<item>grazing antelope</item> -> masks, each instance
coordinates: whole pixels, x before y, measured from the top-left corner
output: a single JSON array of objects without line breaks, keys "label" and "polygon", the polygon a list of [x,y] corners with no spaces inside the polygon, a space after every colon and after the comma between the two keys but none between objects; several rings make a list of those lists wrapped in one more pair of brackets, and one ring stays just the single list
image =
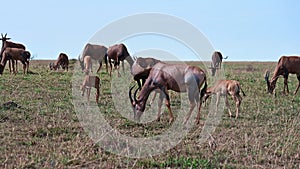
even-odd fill
[{"label": "grazing antelope", "polygon": [[[141,89],[141,88],[144,84],[149,75],[150,71],[155,64],[162,61],[149,57],[147,58],[138,57],[140,58],[135,58],[134,62],[131,68],[131,74],[132,74],[134,79],[137,83],[139,88]],[[150,106],[154,102],[156,95],[159,91],[159,90],[160,89],[156,90],[153,96],[153,97],[150,102]],[[140,80],[141,81],[142,79],[142,84],[141,84]]]},{"label": "grazing antelope", "polygon": [[51,63],[49,64],[50,70],[55,70],[59,69],[60,65],[64,71],[66,69],[68,71],[69,60],[67,55],[64,53],[60,53],[58,59],[54,62],[56,63]]},{"label": "grazing antelope", "polygon": [[114,45],[109,47],[107,51],[106,59],[107,59],[110,65],[110,75],[111,77],[112,69],[112,61],[114,61],[114,66],[117,70],[118,72],[118,76],[120,76],[119,69],[120,62],[122,62],[123,73],[124,71],[124,60],[125,60],[130,64],[130,68],[131,68],[134,61],[133,60],[128,52],[128,51],[125,45],[123,44],[116,44]]},{"label": "grazing antelope", "polygon": [[285,95],[285,88],[287,91],[287,93],[289,93],[288,84],[288,77],[289,73],[298,75],[297,76],[298,81],[298,85],[294,93],[294,95],[296,95],[300,86],[300,57],[298,56],[282,56],[279,60],[275,69],[272,77],[270,81],[269,80],[269,76],[270,72],[268,70],[265,76],[265,79],[267,83],[268,91],[268,92],[272,94],[276,86],[276,83],[280,75],[284,77],[284,88],[283,92]]},{"label": "grazing antelope", "polygon": [[79,57],[78,59],[80,63],[82,70],[86,69],[85,68],[84,63],[84,59],[86,56],[90,56],[91,58],[92,59],[98,61],[99,65],[98,70],[97,68],[97,73],[99,72],[102,66],[103,59],[104,59],[106,66],[106,72],[108,72],[108,66],[107,61],[105,57],[106,57],[107,49],[107,47],[101,45],[97,45],[88,43],[85,47],[82,54],[82,58]]},{"label": "grazing antelope", "polygon": [[222,52],[216,51],[215,51],[212,56],[212,64],[211,62],[212,76],[213,76],[215,75],[216,69],[221,69],[222,60],[225,59],[229,58],[228,57],[228,56],[224,58],[223,57],[221,53]]},{"label": "grazing antelope", "polygon": [[240,91],[242,91],[244,97],[245,96],[246,96],[244,92],[241,87],[239,82],[234,80],[220,80],[216,82],[216,84],[212,87],[208,88],[204,96],[204,103],[210,95],[215,94],[217,95],[216,107],[218,107],[219,103],[220,96],[224,96],[225,98],[226,107],[227,107],[229,114],[230,118],[232,115],[231,111],[230,109],[228,100],[227,95],[231,95],[236,104],[236,114],[235,118],[237,118],[239,113],[240,106],[242,101],[242,97],[240,95]]},{"label": "grazing antelope", "polygon": [[86,75],[82,84],[80,87],[80,88],[82,91],[82,96],[84,96],[85,89],[86,91],[87,89],[87,94],[88,104],[90,104],[90,99],[89,101],[90,96],[90,92],[92,87],[96,88],[96,101],[97,105],[99,103],[100,85],[100,78],[97,76],[92,76]]},{"label": "grazing antelope", "polygon": [[[0,59],[1,61],[4,50],[8,47],[13,48],[19,48],[25,50],[25,46],[23,44],[11,42],[12,41],[6,41],[12,39],[5,36],[7,36],[7,32],[3,37],[3,35],[1,32],[1,36],[0,40],[2,40],[2,46],[0,55]],[[14,60],[9,60],[9,69],[11,73],[11,62],[14,62]],[[17,59],[15,62],[17,66]],[[17,72],[17,68],[16,66],[16,70]]]},{"label": "grazing antelope", "polygon": [[[206,76],[203,70],[198,67],[194,66],[190,66],[182,64],[174,65],[176,64],[167,64],[159,62],[160,63],[155,64],[151,70],[148,77],[139,94],[138,99],[136,96],[138,89],[136,89],[133,99],[131,96],[133,87],[130,88],[129,93],[129,98],[131,102],[134,112],[134,118],[139,121],[141,116],[144,112],[146,103],[150,93],[156,89],[160,89],[163,95],[166,99],[166,105],[168,109],[170,117],[169,120],[170,124],[173,120],[173,114],[170,105],[170,99],[168,90],[172,90],[176,92],[187,92],[190,103],[190,108],[188,113],[184,121],[184,125],[187,122],[197,102],[198,112],[196,120],[197,125],[200,121],[200,114],[201,104],[202,97],[206,91],[207,85],[206,80]],[[159,120],[161,115],[161,109],[163,97],[160,97],[158,107],[158,113],[157,120]],[[201,96],[199,95],[200,89],[203,84],[205,85],[201,91]]]},{"label": "grazing antelope", "polygon": [[[8,47],[4,50],[3,55],[3,56],[1,60],[0,74],[3,74],[4,68],[6,64],[7,60],[20,60],[22,62],[23,66],[23,74],[28,73],[29,65],[29,60],[31,55],[30,52],[26,51],[22,49],[16,48],[12,48]],[[14,66],[14,62],[12,62],[13,72],[16,73]]]}]

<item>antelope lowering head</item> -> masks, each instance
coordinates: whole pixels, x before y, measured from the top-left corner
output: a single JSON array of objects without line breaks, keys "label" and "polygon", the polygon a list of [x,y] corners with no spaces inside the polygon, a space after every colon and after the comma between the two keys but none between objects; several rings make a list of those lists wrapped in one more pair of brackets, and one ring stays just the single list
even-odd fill
[{"label": "antelope lowering head", "polygon": [[279,75],[275,76],[277,75],[275,73],[271,79],[271,82],[269,79],[270,72],[268,70],[265,75],[265,80],[267,84],[267,88],[269,89],[267,89],[270,94],[273,94],[274,90],[276,87],[276,83],[279,77]]}]

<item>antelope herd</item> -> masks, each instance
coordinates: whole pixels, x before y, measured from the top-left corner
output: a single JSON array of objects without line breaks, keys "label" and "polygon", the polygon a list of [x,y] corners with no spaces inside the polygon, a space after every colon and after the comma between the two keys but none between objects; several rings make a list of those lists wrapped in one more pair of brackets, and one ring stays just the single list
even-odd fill
[{"label": "antelope herd", "polygon": [[[88,103],[89,103],[91,88],[96,88],[96,103],[99,103],[100,87],[100,78],[96,75],[90,75],[92,72],[92,60],[98,61],[99,66],[96,72],[98,73],[102,66],[102,62],[105,61],[106,67],[106,71],[108,74],[108,62],[110,66],[110,77],[112,73],[113,64],[118,73],[118,76],[122,76],[119,72],[119,66],[122,61],[123,73],[124,71],[124,59],[130,64],[130,71],[133,78],[137,83],[138,86],[133,93],[134,86],[130,87],[128,92],[129,96],[129,100],[132,106],[135,120],[139,121],[141,116],[144,112],[149,95],[154,91],[159,94],[157,120],[160,120],[162,103],[164,98],[170,116],[169,120],[170,124],[174,119],[171,107],[169,90],[177,92],[187,92],[188,98],[190,105],[189,111],[183,121],[184,125],[188,120],[195,107],[197,107],[196,123],[198,124],[200,120],[200,112],[202,104],[212,95],[217,95],[216,107],[219,103],[220,96],[224,96],[230,118],[232,115],[227,97],[230,95],[236,103],[236,113],[235,118],[238,118],[240,111],[240,107],[242,100],[240,92],[245,96],[245,94],[239,82],[235,80],[218,80],[212,87],[208,87],[207,82],[207,74],[200,67],[181,64],[172,64],[163,62],[153,58],[141,58],[131,57],[125,44],[116,44],[107,48],[105,46],[87,43],[81,55],[78,60],[85,75],[81,88],[83,97],[86,90]],[[11,42],[7,35],[1,34],[2,45],[0,57],[0,74],[2,75],[7,61],[9,61],[9,71],[16,74],[15,65],[17,61],[21,61],[23,65],[23,73],[28,74],[30,55],[23,44]],[[296,74],[298,79],[298,85],[294,93],[297,94],[300,86],[300,56],[282,56],[279,60],[273,74],[271,80],[269,80],[269,71],[266,72],[265,79],[269,93],[273,93],[277,81],[280,76],[284,76],[284,88],[283,92],[289,93],[288,84],[288,74]],[[69,61],[68,56],[64,53],[60,53],[58,58],[55,62],[48,65],[52,71],[61,68],[68,71]],[[224,58],[220,51],[215,51],[212,55],[211,70],[212,76],[216,76],[216,71],[221,68],[222,60],[228,58],[228,56]],[[13,71],[11,71],[11,64],[12,62]]]}]

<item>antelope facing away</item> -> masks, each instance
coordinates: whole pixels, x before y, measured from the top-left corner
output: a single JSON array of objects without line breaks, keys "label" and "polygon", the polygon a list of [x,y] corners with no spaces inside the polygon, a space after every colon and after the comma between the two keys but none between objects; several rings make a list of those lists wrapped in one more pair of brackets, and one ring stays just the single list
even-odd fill
[{"label": "antelope facing away", "polygon": [[216,51],[215,51],[212,56],[212,61],[211,66],[212,72],[212,76],[214,76],[217,69],[221,69],[222,60],[225,59],[229,58],[228,57],[228,56],[224,58],[223,57],[221,53],[222,52]]},{"label": "antelope facing away", "polygon": [[92,76],[86,75],[82,84],[80,87],[80,88],[82,91],[82,96],[84,96],[85,90],[87,90],[87,94],[88,104],[90,104],[90,98],[89,100],[90,96],[91,89],[93,86],[96,90],[96,101],[97,105],[99,102],[100,86],[100,78],[97,76]]},{"label": "antelope facing away", "polygon": [[111,77],[112,69],[112,61],[114,61],[114,66],[117,70],[118,72],[118,76],[120,76],[119,69],[120,62],[122,62],[123,73],[124,71],[124,60],[125,60],[130,64],[130,68],[132,67],[133,63],[134,62],[129,53],[126,46],[125,45],[121,43],[122,44],[116,44],[112,46],[109,47],[107,51],[106,59],[107,59],[110,65],[110,75]]},{"label": "antelope facing away", "polygon": [[84,62],[83,60],[84,64],[84,66],[83,73],[84,71],[87,76],[91,71],[92,73],[92,64],[91,57],[87,55],[87,56],[84,57]]},{"label": "antelope facing away", "polygon": [[[23,74],[28,73],[29,65],[29,60],[31,55],[30,52],[26,51],[22,49],[16,48],[12,48],[8,47],[4,50],[3,55],[3,56],[1,60],[0,67],[0,74],[3,74],[4,68],[6,64],[7,60],[20,60],[22,62],[23,66]],[[14,65],[14,61],[12,62],[13,72],[16,73],[15,70]]]},{"label": "antelope facing away", "polygon": [[265,76],[266,83],[267,81],[268,92],[272,94],[276,86],[276,83],[280,75],[284,77],[284,88],[283,92],[285,95],[285,88],[287,91],[287,93],[289,93],[288,84],[288,77],[289,73],[298,75],[297,76],[298,81],[298,85],[294,93],[294,95],[296,95],[298,91],[300,84],[300,57],[298,56],[282,56],[279,60],[275,69],[272,77],[270,81],[269,80],[269,72],[268,70]]},{"label": "antelope facing away", "polygon": [[81,59],[79,55],[79,57],[78,59],[80,63],[80,65],[83,71],[85,68],[84,63],[84,59],[86,56],[90,56],[91,58],[92,59],[98,61],[99,65],[99,66],[97,70],[97,74],[99,72],[102,66],[103,58],[106,64],[106,72],[108,72],[108,65],[105,57],[107,52],[107,47],[101,45],[97,45],[88,43],[84,48]]},{"label": "antelope facing away", "polygon": [[60,53],[58,59],[54,62],[56,63],[50,63],[49,66],[51,70],[55,70],[59,69],[60,65],[64,71],[66,69],[68,71],[69,60],[67,55],[64,53]]},{"label": "antelope facing away", "polygon": [[[132,90],[134,86],[130,88],[129,92],[129,96],[134,112],[134,116],[135,120],[139,121],[141,116],[144,112],[147,100],[151,92],[156,89],[160,89],[163,95],[166,99],[166,105],[168,109],[170,117],[169,120],[170,124],[173,120],[173,114],[170,105],[170,99],[168,90],[172,90],[176,92],[187,92],[190,103],[190,108],[188,113],[184,121],[184,125],[187,122],[197,102],[198,112],[196,122],[198,124],[200,120],[200,114],[201,104],[202,97],[206,91],[207,85],[206,80],[206,76],[203,70],[198,67],[194,66],[190,66],[182,64],[174,65],[176,64],[167,64],[160,62],[155,64],[151,70],[148,77],[139,94],[138,98],[136,97],[138,89],[136,89],[134,96],[132,99]],[[161,109],[163,98],[164,97],[160,97],[159,99],[157,120],[159,120],[161,115]],[[200,89],[203,84],[205,85],[201,91],[201,97],[200,94]]]},{"label": "antelope facing away", "polygon": [[237,118],[239,113],[240,105],[242,101],[242,97],[240,95],[240,91],[242,91],[244,97],[245,96],[246,96],[244,92],[241,87],[239,82],[234,80],[220,80],[216,82],[216,84],[212,87],[208,88],[204,96],[204,102],[206,102],[207,98],[213,94],[216,94],[217,96],[216,107],[218,107],[220,96],[224,96],[225,98],[225,100],[226,106],[229,112],[229,115],[231,118],[232,114],[229,105],[227,95],[231,95],[236,105],[236,114],[235,118]]}]

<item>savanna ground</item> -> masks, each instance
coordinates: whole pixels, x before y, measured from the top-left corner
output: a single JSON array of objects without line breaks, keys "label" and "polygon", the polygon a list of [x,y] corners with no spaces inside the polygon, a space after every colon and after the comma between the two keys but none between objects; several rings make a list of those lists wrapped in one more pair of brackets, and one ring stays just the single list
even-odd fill
[{"label": "savanna ground", "polygon": [[[264,76],[266,69],[273,71],[276,63],[249,62],[227,62],[223,64],[226,78],[238,80],[246,94],[241,105],[241,112],[238,119],[230,118],[226,109],[222,115],[222,120],[206,142],[199,143],[199,135],[205,119],[208,113],[207,106],[201,110],[201,124],[190,131],[188,135],[178,144],[173,148],[159,155],[142,158],[130,158],[113,154],[106,151],[92,140],[84,130],[77,116],[72,103],[72,71],[75,62],[73,59],[69,72],[59,72],[50,71],[48,67],[48,61],[33,61],[30,66],[31,73],[22,76],[20,68],[18,75],[10,75],[7,69],[0,78],[0,104],[10,101],[17,103],[21,108],[0,109],[0,135],[1,139],[0,146],[0,168],[7,168],[300,168],[300,92],[295,96],[291,94],[282,96],[283,84],[283,78],[279,79],[276,90],[276,96],[267,94]],[[100,108],[106,119],[113,126],[129,136],[144,137],[158,134],[168,126],[168,114],[164,113],[160,122],[152,122],[144,124],[138,124],[121,116],[114,108],[111,95],[109,75],[102,69],[100,74],[101,80]],[[289,82],[290,93],[294,92],[298,82],[295,75],[290,75]],[[176,110],[176,94],[171,94],[171,101],[175,116],[178,112]],[[230,97],[231,110],[234,111],[234,103]],[[201,63],[192,62],[193,66]],[[94,94],[90,98],[94,102]],[[211,77],[208,82],[211,87]],[[86,101],[86,96],[81,100]],[[92,93],[96,92],[92,88]]]}]

